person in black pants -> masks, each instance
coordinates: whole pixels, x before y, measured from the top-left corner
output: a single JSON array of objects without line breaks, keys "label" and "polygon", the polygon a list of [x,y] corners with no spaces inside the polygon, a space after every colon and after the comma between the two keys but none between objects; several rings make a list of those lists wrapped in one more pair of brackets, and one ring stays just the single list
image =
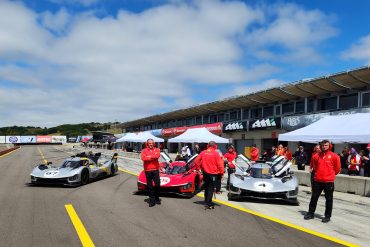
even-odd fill
[{"label": "person in black pants", "polygon": [[[159,199],[160,185],[160,181],[159,170],[154,170],[156,171],[147,171],[145,172],[147,184],[147,189],[149,197],[149,206],[153,206],[156,204],[161,204],[161,200]],[[154,182],[154,187],[153,185]]]},{"label": "person in black pants", "polygon": [[305,170],[305,165],[307,164],[308,158],[306,152],[304,150],[303,146],[299,146],[299,147],[296,152],[295,152],[293,156],[295,159],[298,169],[299,170]]}]

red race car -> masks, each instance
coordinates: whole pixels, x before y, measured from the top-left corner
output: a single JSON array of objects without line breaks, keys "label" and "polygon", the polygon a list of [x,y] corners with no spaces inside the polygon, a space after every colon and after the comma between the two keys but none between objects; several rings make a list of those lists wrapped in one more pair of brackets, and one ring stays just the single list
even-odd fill
[{"label": "red race car", "polygon": [[[173,193],[183,195],[191,197],[198,193],[201,189],[202,184],[203,180],[203,176],[200,171],[197,165],[194,161],[197,156],[197,154],[191,157],[187,162],[183,161],[173,161],[173,163],[167,153],[161,151],[160,166],[160,184],[161,192],[169,193]],[[140,192],[146,191],[146,178],[145,173],[143,170],[139,175],[137,184],[139,193]]]}]

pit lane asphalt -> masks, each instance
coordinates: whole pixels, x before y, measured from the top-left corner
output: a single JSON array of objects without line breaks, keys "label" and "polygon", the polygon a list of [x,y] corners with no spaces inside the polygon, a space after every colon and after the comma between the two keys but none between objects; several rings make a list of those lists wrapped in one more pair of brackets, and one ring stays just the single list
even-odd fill
[{"label": "pit lane asphalt", "polygon": [[[143,201],[148,197],[133,194],[136,190],[136,183],[137,177],[124,173],[77,188],[51,187],[36,187],[28,186],[30,171],[35,165],[44,162],[36,146],[28,146],[0,159],[0,246],[81,246],[80,241],[65,209],[65,204],[72,204],[84,225],[92,240],[96,246],[234,246],[337,246],[338,244],[231,208],[219,204],[214,210],[204,210],[201,198],[184,199],[177,197],[162,197],[162,204],[151,208]],[[50,146],[39,146],[46,159],[57,164],[68,154],[59,151]]]}]

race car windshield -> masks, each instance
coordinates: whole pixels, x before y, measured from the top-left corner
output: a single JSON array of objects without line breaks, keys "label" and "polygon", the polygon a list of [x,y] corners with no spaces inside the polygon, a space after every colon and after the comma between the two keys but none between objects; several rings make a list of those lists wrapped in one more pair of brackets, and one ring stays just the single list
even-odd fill
[{"label": "race car windshield", "polygon": [[171,166],[173,167],[168,167],[166,171],[167,174],[171,174],[172,175],[185,173],[186,169],[185,166]]},{"label": "race car windshield", "polygon": [[254,178],[261,178],[270,179],[272,177],[271,173],[271,169],[269,168],[263,168],[257,167],[259,168],[253,168],[253,166],[250,172],[250,176]]},{"label": "race car windshield", "polygon": [[62,164],[61,168],[71,168],[73,169],[78,167],[82,164],[81,163],[80,161],[66,161]]}]

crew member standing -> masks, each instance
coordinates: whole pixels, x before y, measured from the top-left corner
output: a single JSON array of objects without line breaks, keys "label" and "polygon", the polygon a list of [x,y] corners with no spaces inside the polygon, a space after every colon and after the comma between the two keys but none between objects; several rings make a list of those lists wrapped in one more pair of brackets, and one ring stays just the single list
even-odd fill
[{"label": "crew member standing", "polygon": [[217,176],[219,174],[224,175],[224,165],[220,155],[217,150],[217,146],[214,141],[210,141],[207,146],[207,149],[201,152],[196,159],[195,163],[200,165],[201,170],[203,171],[205,191],[204,193],[205,201],[205,205],[206,209],[214,209],[214,206],[212,202],[213,193],[216,186]]},{"label": "crew member standing", "polygon": [[308,158],[306,152],[304,150],[303,146],[299,146],[299,147],[296,152],[295,152],[293,156],[295,159],[298,169],[299,170],[305,170],[305,165],[307,164]]},{"label": "crew member standing", "polygon": [[235,167],[234,163],[233,163],[237,156],[234,148],[233,145],[230,145],[228,148],[228,150],[223,156],[226,161],[227,161],[228,165],[227,172],[228,172],[227,187],[228,188],[229,186],[231,173],[232,175],[235,171]]},{"label": "crew member standing", "polygon": [[333,200],[334,184],[335,176],[339,173],[341,169],[341,165],[339,156],[330,150],[332,146],[328,140],[323,140],[321,143],[321,153],[312,157],[313,159],[312,163],[315,173],[313,181],[312,192],[308,213],[303,218],[307,220],[314,218],[314,213],[316,209],[317,203],[321,193],[324,189],[326,201],[325,210],[325,217],[321,221],[325,223],[329,222],[332,214]]},{"label": "crew member standing", "polygon": [[256,146],[256,144],[253,144],[251,151],[251,160],[253,161],[257,161],[259,158],[259,150]]},{"label": "crew member standing", "polygon": [[[149,194],[149,207],[153,207],[156,204],[161,204],[161,201],[159,197],[160,185],[159,168],[159,164],[158,160],[160,156],[160,150],[157,148],[155,148],[154,140],[148,139],[146,143],[146,148],[142,150],[141,155],[141,159],[143,160],[143,164],[146,177],[148,194]],[[154,189],[153,186],[153,181],[154,183]]]}]

